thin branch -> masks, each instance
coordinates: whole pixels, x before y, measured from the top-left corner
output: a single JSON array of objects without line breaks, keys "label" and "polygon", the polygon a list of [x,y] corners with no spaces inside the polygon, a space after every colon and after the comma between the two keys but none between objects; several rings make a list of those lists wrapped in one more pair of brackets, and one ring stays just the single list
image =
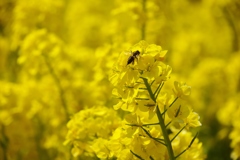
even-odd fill
[{"label": "thin branch", "polygon": [[151,83],[151,87],[155,81],[154,79]]},{"label": "thin branch", "polygon": [[156,100],[164,84],[164,81],[163,83],[162,81],[161,86],[157,93],[156,98]]},{"label": "thin branch", "polygon": [[141,90],[147,90],[147,88],[138,88]]},{"label": "thin branch", "polygon": [[135,153],[131,150],[129,151],[136,157],[141,160],[145,160],[143,158]]},{"label": "thin branch", "polygon": [[156,138],[152,137],[152,136],[147,130],[142,127],[141,127],[144,131],[149,137],[150,138],[161,144],[166,146],[166,144],[160,141],[158,140],[160,139]]},{"label": "thin branch", "polygon": [[183,130],[186,126],[186,125],[180,130],[179,131],[172,139],[171,142],[173,142],[173,141]]},{"label": "thin branch", "polygon": [[157,92],[158,91],[162,84],[163,83],[160,83],[154,93],[155,96]]},{"label": "thin branch", "polygon": [[161,144],[166,146],[166,144],[160,141],[165,141],[163,139],[152,137],[152,135],[144,128],[142,128],[144,127],[139,125],[133,124],[125,124],[129,126],[140,127],[149,137],[150,138],[156,141]]},{"label": "thin branch", "polygon": [[168,109],[169,108],[175,103],[178,98],[177,96],[169,106],[170,107],[166,108],[162,114],[165,114]]},{"label": "thin branch", "polygon": [[167,128],[171,123],[173,121],[170,121],[165,127]]},{"label": "thin branch", "polygon": [[159,122],[157,123],[145,124],[141,125],[144,126],[148,126],[155,125],[159,125]]},{"label": "thin branch", "polygon": [[176,159],[188,150],[191,146],[195,140],[198,135],[198,131],[197,133],[191,141],[187,148],[183,150],[183,151],[179,154],[174,158]]}]

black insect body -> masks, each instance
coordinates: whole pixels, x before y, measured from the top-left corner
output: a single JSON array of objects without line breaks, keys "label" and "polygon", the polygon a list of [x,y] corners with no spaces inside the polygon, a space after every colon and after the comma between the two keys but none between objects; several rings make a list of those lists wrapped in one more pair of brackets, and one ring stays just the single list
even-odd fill
[{"label": "black insect body", "polygon": [[128,57],[127,65],[131,63],[134,64],[134,62],[137,57],[140,53],[138,50],[136,52],[135,50],[129,58]]}]

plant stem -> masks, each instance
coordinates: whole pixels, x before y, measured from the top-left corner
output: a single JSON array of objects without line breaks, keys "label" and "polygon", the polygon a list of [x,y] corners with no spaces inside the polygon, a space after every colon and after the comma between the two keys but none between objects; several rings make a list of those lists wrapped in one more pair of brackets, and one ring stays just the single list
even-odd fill
[{"label": "plant stem", "polygon": [[162,131],[165,143],[168,151],[169,157],[170,160],[175,160],[175,159],[172,147],[171,142],[168,136],[167,130],[165,126],[164,120],[161,113],[160,112],[158,105],[157,106],[156,111],[158,119],[159,119],[159,121]]},{"label": "plant stem", "polygon": [[151,86],[149,84],[147,79],[143,77],[140,78],[142,78],[147,89],[150,97],[156,104],[156,100],[153,92],[152,91]]},{"label": "plant stem", "polygon": [[[172,146],[171,142],[168,135],[166,126],[164,122],[163,115],[160,111],[158,105],[156,107],[156,111],[159,122],[161,128],[165,143],[166,146],[168,151],[169,157],[170,160],[175,160],[175,159]],[[150,84],[149,84],[147,79],[143,77],[140,78],[142,78],[147,89],[150,97],[156,104],[156,99],[153,92],[152,91]]]}]

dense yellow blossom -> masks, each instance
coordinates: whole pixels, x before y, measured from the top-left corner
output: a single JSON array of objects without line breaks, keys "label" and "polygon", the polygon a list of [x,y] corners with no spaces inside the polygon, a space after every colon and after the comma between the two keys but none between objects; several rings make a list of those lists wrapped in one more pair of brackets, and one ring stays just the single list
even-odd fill
[{"label": "dense yellow blossom", "polygon": [[[67,133],[65,144],[72,143],[73,145],[72,153],[74,157],[86,154],[86,155],[90,156],[94,156],[94,152],[100,158],[106,158],[110,155],[106,154],[102,154],[108,150],[104,148],[105,144],[107,147],[107,142],[108,138],[112,135],[112,133],[121,123],[120,119],[117,114],[113,109],[107,109],[109,108],[98,106],[100,107],[91,107],[93,108],[83,110],[74,115],[68,123],[67,126],[69,128],[68,135]],[[101,150],[103,149],[104,151]]]},{"label": "dense yellow blossom", "polygon": [[[123,126],[122,131],[126,133],[120,138],[124,138],[127,136],[132,140],[131,144],[128,148],[135,158],[144,159],[166,159],[167,156],[170,159],[174,159],[184,153],[185,151],[177,153],[180,155],[175,155],[171,144],[173,141],[182,131],[187,132],[184,128],[197,127],[201,125],[198,114],[194,112],[184,100],[191,92],[191,87],[183,83],[175,82],[173,93],[169,95],[164,92],[160,93],[171,73],[163,74],[166,65],[163,61],[164,58],[157,58],[161,55],[165,55],[166,53],[161,54],[162,50],[160,46],[150,44],[149,46],[145,41],[141,41],[130,49],[131,54],[121,53],[117,62],[114,66],[112,75],[110,76],[110,80],[115,87],[114,92],[115,96],[117,96],[119,100],[118,104],[114,106],[114,109],[121,109],[132,113],[125,116],[127,126]],[[179,131],[175,133],[176,135],[170,142],[169,136],[166,132],[167,127],[173,128],[176,125],[181,127]],[[196,158],[203,159],[205,155],[200,151],[201,153],[196,154]],[[189,139],[189,147],[185,146],[180,148],[190,148],[196,137],[193,140]],[[149,112],[149,114],[143,114],[140,112]],[[126,150],[126,147],[121,147],[122,150]],[[198,149],[202,150],[201,146],[200,144]],[[136,63],[129,63],[130,60]],[[151,122],[155,119],[155,123]],[[156,125],[159,127],[152,127]]]}]

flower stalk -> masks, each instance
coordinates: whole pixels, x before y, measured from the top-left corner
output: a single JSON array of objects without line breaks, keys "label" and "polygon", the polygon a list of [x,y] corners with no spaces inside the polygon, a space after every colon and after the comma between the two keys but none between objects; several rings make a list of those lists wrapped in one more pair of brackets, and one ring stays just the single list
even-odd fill
[{"label": "flower stalk", "polygon": [[[159,122],[162,132],[164,139],[165,144],[167,148],[170,160],[175,160],[174,154],[171,142],[168,135],[166,126],[165,125],[162,113],[161,113],[159,108],[157,104],[156,109],[156,111]],[[154,102],[156,103],[156,98],[153,93],[150,85],[149,84],[147,79],[146,78],[142,78],[146,87],[148,90],[149,95]]]}]

